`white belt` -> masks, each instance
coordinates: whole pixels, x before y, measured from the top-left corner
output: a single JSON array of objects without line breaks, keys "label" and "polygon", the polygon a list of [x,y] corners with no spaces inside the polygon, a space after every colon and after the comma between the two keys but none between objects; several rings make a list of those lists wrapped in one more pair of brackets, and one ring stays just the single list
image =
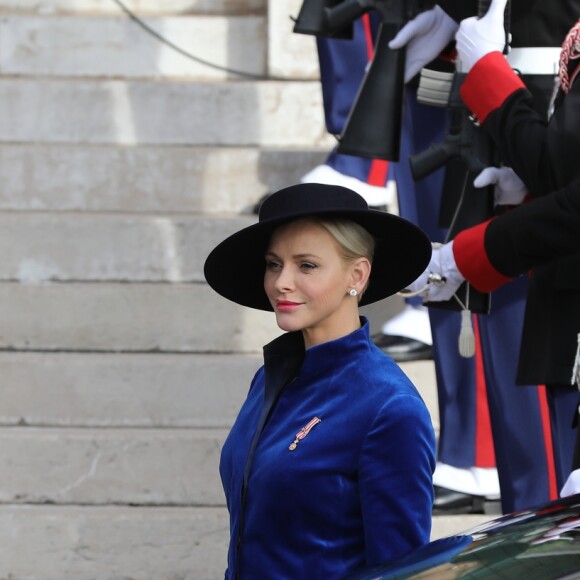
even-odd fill
[{"label": "white belt", "polygon": [[556,75],[558,72],[561,47],[531,47],[527,48],[511,48],[507,56],[507,60],[512,68],[517,70],[521,75]]}]

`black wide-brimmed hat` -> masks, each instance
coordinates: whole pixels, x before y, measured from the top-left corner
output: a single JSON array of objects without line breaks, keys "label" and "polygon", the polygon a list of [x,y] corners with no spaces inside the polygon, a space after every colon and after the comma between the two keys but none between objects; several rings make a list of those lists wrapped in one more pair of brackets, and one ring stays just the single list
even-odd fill
[{"label": "black wide-brimmed hat", "polygon": [[315,216],[330,216],[348,219],[361,225],[375,238],[376,244],[368,286],[360,301],[361,305],[370,304],[394,294],[416,280],[428,265],[431,255],[431,244],[424,232],[413,224],[397,216],[368,208],[366,201],[360,195],[349,189],[339,186],[309,183],[287,187],[268,196],[260,208],[258,222],[235,233],[224,240],[210,253],[205,262],[204,272],[207,282],[217,293],[238,304],[265,311],[273,310],[264,290],[265,256],[272,233],[282,224],[301,218]]}]

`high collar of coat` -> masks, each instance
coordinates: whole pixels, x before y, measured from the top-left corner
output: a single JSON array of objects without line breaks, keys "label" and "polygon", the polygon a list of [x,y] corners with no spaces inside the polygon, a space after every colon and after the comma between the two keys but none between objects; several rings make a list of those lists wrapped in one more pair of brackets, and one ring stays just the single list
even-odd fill
[{"label": "high collar of coat", "polygon": [[310,348],[306,350],[302,332],[290,332],[282,335],[263,347],[265,378],[265,400],[267,404],[274,401],[283,388],[298,376],[305,363],[313,356],[318,366],[321,357],[316,355],[326,354],[331,364],[335,366],[337,358],[333,355],[339,356],[343,353],[347,344],[356,343],[367,344],[369,339],[369,322],[365,317],[361,317],[361,327],[349,335]]}]

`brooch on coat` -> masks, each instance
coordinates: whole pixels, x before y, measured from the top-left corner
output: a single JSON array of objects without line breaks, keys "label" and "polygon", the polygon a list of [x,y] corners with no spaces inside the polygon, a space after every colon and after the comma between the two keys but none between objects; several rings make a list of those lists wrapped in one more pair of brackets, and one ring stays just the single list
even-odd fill
[{"label": "brooch on coat", "polygon": [[321,422],[321,418],[315,417],[297,433],[295,438],[288,448],[290,451],[294,451],[297,447],[298,443],[307,436],[314,426]]}]

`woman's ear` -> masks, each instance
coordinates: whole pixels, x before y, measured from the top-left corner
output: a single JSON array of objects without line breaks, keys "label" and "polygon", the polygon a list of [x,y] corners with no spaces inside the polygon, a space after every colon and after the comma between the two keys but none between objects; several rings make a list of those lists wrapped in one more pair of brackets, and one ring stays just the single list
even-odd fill
[{"label": "woman's ear", "polygon": [[366,287],[371,271],[371,265],[369,260],[364,257],[358,257],[351,265],[351,272],[350,287],[355,288],[360,295]]}]

